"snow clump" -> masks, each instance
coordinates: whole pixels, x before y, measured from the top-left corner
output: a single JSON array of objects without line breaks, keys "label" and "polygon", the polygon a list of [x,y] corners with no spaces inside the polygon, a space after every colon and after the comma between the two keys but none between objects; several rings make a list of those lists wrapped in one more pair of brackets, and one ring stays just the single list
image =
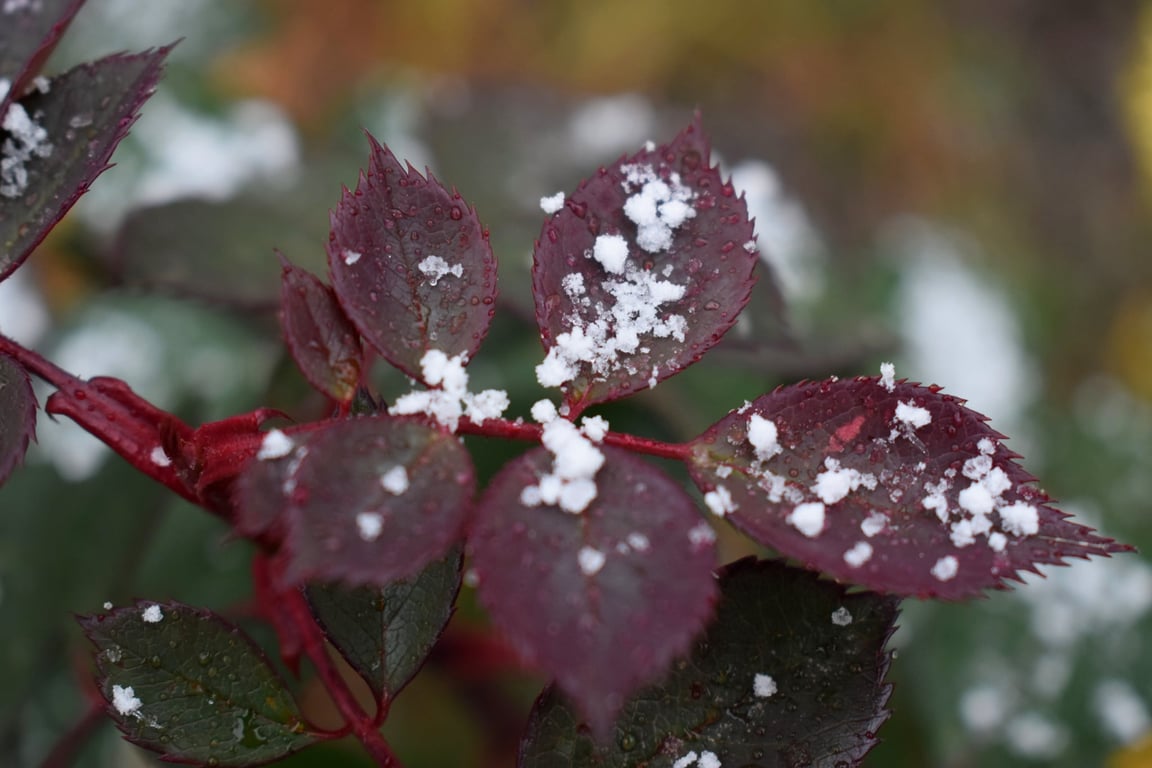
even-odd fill
[{"label": "snow clump", "polygon": [[466,356],[462,353],[450,358],[441,350],[429,349],[420,360],[424,381],[434,389],[411,392],[401,396],[389,410],[391,415],[427,414],[454,433],[460,418],[466,417],[478,425],[489,419],[499,419],[509,404],[508,394],[502,390],[486,390],[475,394],[468,391],[468,375],[465,370]]}]

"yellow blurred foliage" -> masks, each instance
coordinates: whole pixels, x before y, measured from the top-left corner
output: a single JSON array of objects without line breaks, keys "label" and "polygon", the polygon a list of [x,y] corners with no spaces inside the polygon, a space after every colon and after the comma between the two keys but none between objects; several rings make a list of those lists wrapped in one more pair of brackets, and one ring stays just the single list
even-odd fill
[{"label": "yellow blurred foliage", "polygon": [[1109,759],[1108,768],[1152,768],[1152,734],[1148,734],[1141,740],[1113,754]]},{"label": "yellow blurred foliage", "polygon": [[1121,82],[1122,97],[1132,144],[1146,184],[1146,194],[1152,195],[1152,3],[1146,3],[1141,13],[1137,32],[1133,35],[1134,43],[1126,73]]},{"label": "yellow blurred foliage", "polygon": [[1113,314],[1107,342],[1108,368],[1135,395],[1152,403],[1152,294],[1146,292],[1132,294],[1124,300]]}]

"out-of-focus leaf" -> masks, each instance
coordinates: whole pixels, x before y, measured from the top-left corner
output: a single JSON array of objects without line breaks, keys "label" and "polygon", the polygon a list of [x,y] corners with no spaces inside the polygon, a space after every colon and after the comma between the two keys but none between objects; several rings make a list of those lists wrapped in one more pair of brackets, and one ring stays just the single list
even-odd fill
[{"label": "out-of-focus leaf", "polygon": [[51,80],[47,92],[34,91],[10,107],[5,122],[9,123],[13,110],[22,109],[27,120],[20,127],[21,139],[8,132],[5,141],[19,144],[18,150],[3,149],[7,161],[18,155],[24,159],[5,169],[0,177],[0,280],[20,265],[108,165],[112,153],[135,119],[139,108],[153,92],[169,47],[133,55],[119,54],[79,66]]},{"label": "out-of-focus leaf", "polygon": [[34,2],[9,2],[0,8],[0,80],[7,81],[7,93],[0,94],[0,118],[6,114],[8,105],[23,93],[53,50],[85,0],[38,0]]},{"label": "out-of-focus leaf", "polygon": [[883,681],[891,658],[884,648],[898,612],[898,601],[868,593],[847,594],[843,588],[781,563],[748,559],[728,565],[720,574],[721,598],[715,619],[687,659],[676,662],[666,679],[639,692],[624,705],[611,742],[596,745],[562,696],[552,688],[545,691],[534,708],[520,754],[520,768],[584,768],[588,766],[666,766],[694,751],[698,757],[710,751],[724,767],[857,766],[876,741],[875,732],[888,716],[889,685]]},{"label": "out-of-focus leaf", "polygon": [[338,303],[332,289],[308,272],[282,259],[281,325],[288,347],[306,379],[318,390],[339,402],[349,402],[356,391],[363,367],[363,355],[358,334]]},{"label": "out-of-focus leaf", "polygon": [[386,696],[394,697],[418,671],[449,620],[461,582],[462,552],[458,547],[444,559],[433,562],[413,577],[381,587],[348,587],[336,584],[307,585],[306,594],[315,616],[330,641],[368,684],[379,700]]},{"label": "out-of-focus leaf", "polygon": [[269,535],[282,539],[287,558],[284,574],[289,584],[315,580],[382,586],[413,576],[431,562],[444,556],[458,539],[471,501],[475,480],[469,455],[454,436],[428,427],[417,421],[385,415],[332,422],[305,432],[290,432],[266,439],[265,448],[277,443],[280,450],[264,450],[242,470],[238,496],[238,528],[248,536]]},{"label": "out-of-focus leaf", "polygon": [[485,231],[473,210],[456,192],[445,189],[430,173],[426,179],[410,165],[405,169],[391,152],[370,137],[372,148],[369,169],[361,174],[355,193],[346,189],[331,218],[332,228],[327,248],[334,290],[349,317],[363,335],[387,360],[415,379],[424,381],[420,361],[426,350],[437,349],[452,357],[463,354],[470,359],[487,332],[493,314],[496,291],[496,263]]},{"label": "out-of-focus leaf", "polygon": [[139,209],[129,214],[120,229],[110,255],[111,265],[130,284],[213,300],[252,306],[273,303],[279,291],[270,251],[274,247],[293,255],[300,267],[315,271],[323,268],[323,227],[313,227],[302,204],[291,197],[269,201],[242,197],[224,202],[189,199]]},{"label": "out-of-focus leaf", "polygon": [[964,407],[963,400],[917,384],[864,377],[848,381],[830,380],[781,388],[726,416],[694,442],[690,467],[695,482],[710,495],[714,507],[755,540],[837,578],[894,594],[957,599],[978,595],[985,589],[1006,587],[1006,581],[1041,563],[1061,563],[1065,558],[1107,554],[1130,549],[1069,520],[1035,484],[1035,478],[1016,463],[1018,456],[1001,444],[1003,436],[988,426],[986,418]]},{"label": "out-of-focus leaf", "polygon": [[22,461],[30,439],[35,438],[36,401],[27,372],[16,361],[0,354],[0,486]]},{"label": "out-of-focus leaf", "polygon": [[542,385],[563,386],[567,403],[578,411],[591,404],[617,398],[645,389],[689,366],[714,345],[732,325],[749,299],[758,252],[745,201],[711,164],[709,143],[697,119],[667,145],[655,146],[619,160],[582,183],[561,208],[546,221],[534,252],[533,287],[537,320],[548,357],[537,373]]},{"label": "out-of-focus leaf", "polygon": [[170,760],[222,766],[246,766],[270,761],[312,744],[317,738],[306,731],[296,704],[258,647],[238,629],[211,612],[176,603],[139,603],[108,614],[80,618],[81,627],[96,647],[101,690],[109,704],[109,713],[130,741],[160,753]]},{"label": "out-of-focus leaf", "polygon": [[605,733],[627,695],[662,672],[673,657],[683,652],[710,616],[715,589],[711,571],[714,564],[713,534],[681,487],[649,463],[619,449],[603,448],[606,461],[596,477],[597,496],[582,514],[572,514],[553,506],[525,506],[521,494],[549,471],[552,455],[541,447],[509,463],[491,483],[479,503],[469,542],[481,598],[496,624],[526,660],[554,678],[576,700],[599,734]]}]

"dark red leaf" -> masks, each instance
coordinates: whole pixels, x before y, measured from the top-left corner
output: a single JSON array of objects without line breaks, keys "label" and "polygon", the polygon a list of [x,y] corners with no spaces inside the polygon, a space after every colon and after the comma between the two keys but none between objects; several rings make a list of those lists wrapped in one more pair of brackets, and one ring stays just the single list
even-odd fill
[{"label": "dark red leaf", "polygon": [[85,0],[35,0],[22,2],[7,2],[0,10],[0,79],[8,84],[7,94],[0,93],[0,116],[6,115],[9,103],[23,94],[53,50]]},{"label": "dark red leaf", "polygon": [[281,325],[288,347],[306,379],[318,390],[339,402],[348,403],[355,394],[363,367],[363,356],[358,334],[340,306],[332,289],[308,272],[293,265],[282,257]]},{"label": "dark red leaf", "polygon": [[546,221],[534,252],[533,283],[537,320],[548,357],[536,373],[544,386],[563,386],[567,403],[578,412],[590,404],[622,397],[651,386],[689,366],[718,341],[732,325],[747,302],[754,280],[752,272],[758,256],[745,201],[710,163],[708,141],[697,119],[667,145],[654,146],[619,161],[583,182],[562,208]]},{"label": "dark red leaf", "polygon": [[1068,520],[1035,485],[1035,479],[1013,460],[1019,457],[1001,444],[1003,436],[986,425],[986,418],[964,407],[961,399],[912,383],[862,377],[849,381],[831,380],[782,388],[725,417],[694,442],[690,467],[695,482],[707,493],[708,504],[757,541],[842,580],[897,594],[956,599],[978,595],[985,589],[1006,587],[1005,581],[1042,563],[1061,563],[1065,558],[1101,555],[1129,549]]},{"label": "dark red leaf", "polygon": [[596,476],[597,496],[583,512],[575,515],[554,506],[524,506],[521,494],[551,471],[552,455],[541,447],[507,464],[492,482],[479,503],[469,541],[480,594],[493,619],[526,661],[550,675],[578,704],[600,735],[605,733],[628,694],[660,674],[706,624],[715,594],[713,534],[681,487],[652,465],[620,449],[602,448],[606,461]]},{"label": "dark red leaf", "polygon": [[241,472],[237,529],[248,535],[259,536],[271,532],[282,539],[286,555],[285,580],[292,585],[312,580],[383,586],[414,575],[430,562],[443,557],[460,538],[461,528],[474,491],[474,476],[469,456],[455,437],[410,419],[376,416],[334,422],[304,434],[270,433],[262,452]]},{"label": "dark red leaf", "polygon": [[154,90],[169,47],[134,55],[120,54],[78,66],[51,81],[47,93],[35,90],[9,109],[8,120],[19,109],[22,139],[14,140],[10,133],[2,133],[8,142],[0,152],[7,160],[18,159],[0,175],[0,280],[19,266],[102,172],[108,167],[111,155],[136,118],[138,109]]},{"label": "dark red leaf", "polygon": [[0,486],[4,483],[13,471],[22,461],[30,440],[35,438],[36,401],[27,372],[17,362],[6,356],[0,354]]},{"label": "dark red leaf", "polygon": [[327,246],[333,286],[341,303],[362,336],[393,364],[415,379],[423,381],[420,359],[427,350],[437,349],[452,357],[462,354],[471,359],[487,331],[494,309],[496,290],[496,264],[487,235],[473,210],[457,192],[445,189],[430,173],[426,179],[410,165],[403,168],[393,153],[370,136],[372,151],[368,170],[361,175],[355,192],[346,190],[331,217],[331,234]]},{"label": "dark red leaf", "polygon": [[[897,615],[898,600],[865,592],[847,594],[844,588],[782,563],[747,559],[726,566],[718,576],[722,595],[714,619],[687,659],[677,663],[665,678],[633,695],[620,714],[614,738],[596,745],[564,699],[551,689],[543,694],[534,708],[520,754],[520,768],[623,768],[633,766],[707,765],[740,766],[857,766],[876,742],[876,731],[889,715],[886,705],[892,687],[883,681],[892,656],[884,649]],[[718,763],[704,757],[710,751]]]}]

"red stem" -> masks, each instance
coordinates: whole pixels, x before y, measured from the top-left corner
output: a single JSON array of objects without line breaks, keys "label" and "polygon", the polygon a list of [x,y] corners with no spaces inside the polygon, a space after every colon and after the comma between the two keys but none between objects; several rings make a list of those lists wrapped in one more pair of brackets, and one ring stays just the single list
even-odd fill
[{"label": "red stem", "polygon": [[67,768],[74,764],[76,755],[90,737],[95,729],[105,718],[105,703],[101,701],[89,701],[87,709],[76,723],[63,735],[57,741],[51,751],[41,764],[41,768]]},{"label": "red stem", "polygon": [[323,634],[313,617],[303,595],[300,590],[289,590],[283,594],[287,609],[297,626],[305,652],[315,667],[329,694],[357,738],[376,762],[385,768],[400,768],[401,764],[379,731],[374,719],[365,712],[328,654]]},{"label": "red stem", "polygon": [[[458,433],[500,438],[540,442],[543,429],[540,424],[500,419],[487,419],[479,424],[462,418],[457,429]],[[611,445],[639,453],[686,462],[692,453],[690,444],[670,443],[624,433],[608,432],[602,442]]]}]

